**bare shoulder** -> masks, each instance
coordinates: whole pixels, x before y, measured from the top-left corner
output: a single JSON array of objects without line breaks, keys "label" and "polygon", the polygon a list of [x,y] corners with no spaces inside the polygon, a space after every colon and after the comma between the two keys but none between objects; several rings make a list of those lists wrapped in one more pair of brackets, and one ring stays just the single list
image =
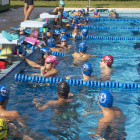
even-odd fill
[{"label": "bare shoulder", "polygon": [[113,110],[114,110],[116,115],[121,115],[122,113],[122,112],[118,107],[114,106],[113,105]]},{"label": "bare shoulder", "polygon": [[75,52],[71,55],[74,56],[78,53],[76,52]]},{"label": "bare shoulder", "polygon": [[58,101],[56,100],[51,100],[46,103],[50,106],[54,106],[58,104]]},{"label": "bare shoulder", "polygon": [[116,111],[120,111],[121,113],[121,111],[118,107],[114,106],[113,105],[113,110]]},{"label": "bare shoulder", "polygon": [[18,111],[14,110],[12,111],[9,112],[9,113],[11,117],[19,117],[20,115]]},{"label": "bare shoulder", "polygon": [[55,74],[59,72],[57,69],[55,69],[53,70]]},{"label": "bare shoulder", "polygon": [[105,118],[103,117],[99,119],[99,122],[104,122]]}]

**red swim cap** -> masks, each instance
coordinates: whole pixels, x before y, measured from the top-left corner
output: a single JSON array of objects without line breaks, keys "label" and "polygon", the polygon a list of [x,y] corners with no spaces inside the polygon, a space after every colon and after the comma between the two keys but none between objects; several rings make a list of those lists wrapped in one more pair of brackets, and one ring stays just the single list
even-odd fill
[{"label": "red swim cap", "polygon": [[110,66],[113,64],[113,56],[109,55],[106,55],[102,58],[107,65]]}]

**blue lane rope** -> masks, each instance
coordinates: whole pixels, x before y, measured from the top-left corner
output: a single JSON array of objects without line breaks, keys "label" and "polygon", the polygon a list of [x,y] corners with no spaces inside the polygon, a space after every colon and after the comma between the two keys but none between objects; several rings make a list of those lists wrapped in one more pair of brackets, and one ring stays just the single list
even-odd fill
[{"label": "blue lane rope", "polygon": [[[140,59],[140,57],[126,56],[113,56],[113,58],[124,59]],[[51,52],[51,54],[56,56],[58,57],[69,56],[73,56],[71,54],[67,54],[56,52]],[[96,56],[93,58],[102,58],[104,56]]]},{"label": "blue lane rope", "polygon": [[96,26],[90,25],[92,26],[79,25],[79,28],[82,29],[89,29],[102,30],[116,29],[119,30],[117,29],[126,30],[140,30],[140,27],[116,27],[102,26]]},{"label": "blue lane rope", "polygon": [[[111,82],[105,81],[107,82],[95,81],[85,81],[77,79],[68,79],[70,80],[65,80],[69,85],[74,86],[83,86],[92,87],[96,87],[101,88],[99,87],[112,88],[117,88],[132,89],[140,89],[140,84],[134,83],[123,83],[115,82]],[[21,81],[27,83],[25,82],[40,83],[46,84],[44,83],[54,84],[58,84],[59,81],[64,81],[64,79],[62,78],[57,78],[53,77],[52,79],[52,77],[48,78],[40,76],[41,77],[35,76],[33,76],[31,77],[27,75],[15,74],[15,81]]]},{"label": "blue lane rope", "polygon": [[98,21],[116,21],[129,22],[140,22],[140,19],[123,19],[117,18],[119,19],[109,18],[100,18],[86,17],[80,17],[80,19],[86,20],[84,19],[88,18],[88,20],[93,21],[91,20]]},{"label": "blue lane rope", "polygon": [[[88,35],[87,34],[86,39],[95,40],[140,40],[140,38],[128,37],[119,37],[105,36],[96,36]],[[84,37],[81,35],[76,35],[77,40],[78,39],[82,39]],[[67,34],[65,35],[69,38],[72,38],[72,34]]]}]

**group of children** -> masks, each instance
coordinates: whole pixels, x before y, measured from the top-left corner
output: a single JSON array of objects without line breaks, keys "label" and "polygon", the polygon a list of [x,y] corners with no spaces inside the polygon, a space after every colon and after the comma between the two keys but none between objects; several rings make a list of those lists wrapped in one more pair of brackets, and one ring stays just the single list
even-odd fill
[{"label": "group of children", "polygon": [[[53,55],[50,54],[53,52],[63,52],[68,49],[72,49],[72,46],[67,44],[67,41],[66,32],[65,28],[61,28],[60,32],[59,30],[50,31],[50,37],[46,38],[46,39],[42,46],[40,45],[39,45],[41,56],[39,64],[26,58],[21,54],[20,53],[20,58],[26,61],[31,67],[35,67],[40,69],[40,74],[37,75],[48,77],[55,77],[58,73],[58,71],[56,67],[59,63],[59,61],[57,57]],[[0,85],[0,139],[4,140],[8,139],[9,134],[10,135],[21,138],[27,140],[32,140],[32,138],[26,135],[21,133],[18,129],[12,122],[12,121],[16,120],[23,128],[26,125],[22,123],[22,120],[20,115],[18,111],[13,110],[11,111],[7,111],[6,108],[9,99],[9,95],[10,91],[5,87]],[[104,130],[109,129],[107,128],[117,126],[116,121],[117,120],[125,120],[125,118],[123,114],[119,108],[113,106],[113,96],[110,92],[106,90],[102,90],[99,95],[98,102],[103,114],[103,117],[99,119],[99,121],[97,125],[96,133],[94,134],[89,134],[90,137],[93,138],[96,136],[101,137]],[[74,96],[70,91],[70,87],[68,83],[65,81],[60,81],[57,86],[57,90],[58,98],[57,100],[51,100],[42,106],[41,107],[39,103],[36,102],[41,99],[34,99],[33,102],[38,110],[42,111],[52,106],[55,107],[59,105],[68,104],[73,100]],[[113,56],[109,55],[105,55],[101,60],[100,63],[101,71],[102,75],[100,79],[101,81],[105,81],[110,80],[111,68],[111,67],[113,63]],[[97,55],[86,54],[87,48],[87,43],[84,41],[79,44],[79,52],[74,52],[72,55],[75,64],[79,61],[85,61],[92,57],[96,57]],[[94,80],[92,79],[99,80],[99,79],[100,78],[96,79],[95,75],[91,75],[93,70],[92,65],[88,62],[87,62],[83,64],[82,69],[83,81]],[[55,22],[59,21],[57,20],[62,20],[65,3],[62,1],[60,1],[59,6],[54,9],[55,14],[61,14],[61,17],[59,19],[55,19]],[[82,24],[76,18],[71,21],[72,24],[73,22],[74,30],[72,33],[74,39],[77,34],[82,34],[82,33],[78,31],[78,24]],[[73,10],[68,12],[73,16],[84,16],[87,12],[82,9],[77,12]],[[62,27],[73,26],[68,23],[63,23],[62,21]],[[87,25],[89,19],[85,19],[87,20],[81,22],[83,22],[83,24]],[[75,75],[70,75],[65,78],[68,79]],[[99,17],[99,15],[98,11],[94,14]],[[114,138],[112,135],[110,138]],[[59,43],[61,44],[56,44]]]}]

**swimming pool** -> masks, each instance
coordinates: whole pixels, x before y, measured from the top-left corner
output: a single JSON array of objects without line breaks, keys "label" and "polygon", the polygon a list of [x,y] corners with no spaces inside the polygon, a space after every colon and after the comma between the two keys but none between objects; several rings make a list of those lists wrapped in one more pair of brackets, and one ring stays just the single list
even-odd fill
[{"label": "swimming pool", "polygon": [[[57,100],[56,85],[38,85],[30,83],[15,82],[14,78],[8,77],[6,81],[1,83],[11,89],[10,99],[8,105],[8,110],[18,110],[22,114],[26,113],[29,114],[29,120],[28,127],[31,128],[31,132],[36,132],[36,135],[33,136],[34,139],[61,139],[67,139],[90,140],[89,131],[93,129],[94,133],[97,126],[98,119],[103,115],[100,113],[91,113],[86,116],[84,114],[87,112],[101,111],[98,105],[98,95],[101,90],[106,88],[73,87],[71,87],[71,92],[75,94],[75,99],[67,106],[62,106],[55,108],[49,108],[43,111],[37,111],[33,103],[32,102],[34,98],[42,98],[43,100],[41,103],[43,104],[50,100]],[[118,106],[122,110],[126,116],[125,130],[118,133],[118,135],[124,137],[129,140],[138,140],[140,136],[139,133],[139,127],[140,122],[139,118],[140,102],[138,94],[139,94],[139,90],[125,89],[107,89],[111,91],[114,97],[114,106]],[[87,53],[93,54],[97,54],[103,56],[109,54],[113,56],[139,56],[139,49],[135,49],[136,42],[138,46],[139,41],[119,40],[115,41],[111,40],[87,40],[88,48]],[[122,83],[126,82],[133,83],[135,82],[140,83],[138,69],[139,59],[119,59],[115,58],[113,65],[113,70],[110,81],[120,82]],[[82,64],[76,66],[72,64],[74,58],[70,57],[61,57],[60,64],[56,67],[59,71],[58,77],[64,77],[68,75],[81,75],[81,68]],[[133,31],[127,30],[89,30],[89,35],[108,36],[138,37],[139,35],[134,35]],[[127,27],[134,26],[134,24],[127,22],[114,22],[104,21],[98,22],[89,22],[89,25],[102,26],[125,26]],[[93,65],[93,75],[101,76],[99,63],[102,58],[92,58],[88,60]],[[69,39],[68,44],[73,44],[73,48],[67,52],[71,54],[76,51],[78,51],[80,40],[78,40],[75,42]],[[38,72],[40,71],[26,66],[23,71],[29,73]],[[81,76],[75,76],[71,79],[81,79]],[[38,53],[34,59],[41,55]],[[138,28],[139,25],[135,23]]]}]

